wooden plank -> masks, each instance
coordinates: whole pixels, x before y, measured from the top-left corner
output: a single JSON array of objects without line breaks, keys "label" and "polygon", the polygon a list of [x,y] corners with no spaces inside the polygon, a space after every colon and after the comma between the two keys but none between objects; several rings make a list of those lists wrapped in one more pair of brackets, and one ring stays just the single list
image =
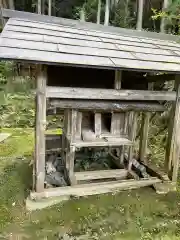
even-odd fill
[{"label": "wooden plank", "polygon": [[93,29],[95,31],[110,32],[113,34],[119,34],[127,36],[132,36],[132,38],[138,37],[150,38],[154,38],[154,41],[161,39],[164,40],[176,41],[178,40],[178,36],[167,34],[143,31],[140,32],[135,30],[116,27],[110,26],[110,27],[92,23],[88,22],[84,23],[80,23],[78,20],[74,20],[50,16],[39,15],[32,13],[20,11],[16,11],[2,8],[2,14],[4,18],[13,18],[28,19],[28,20],[44,22],[45,23],[58,24],[85,29],[89,30],[88,31]]},{"label": "wooden plank", "polygon": [[93,171],[77,172],[75,173],[76,179],[77,181],[99,179],[112,178],[123,179],[127,177],[128,171],[124,169],[116,169],[114,170],[109,170]]},{"label": "wooden plank", "polygon": [[47,97],[50,98],[80,99],[102,100],[132,100],[137,101],[135,100],[152,101],[175,101],[176,97],[176,95],[174,91],[156,91],[134,90],[125,90],[105,89],[83,88],[60,87],[59,87],[47,87],[46,92],[47,90]]},{"label": "wooden plank", "polygon": [[141,187],[150,186],[156,183],[161,182],[161,180],[157,178],[148,178],[150,179],[132,180],[127,180],[113,181],[102,183],[97,183],[85,184],[77,185],[69,187],[63,187],[51,188],[47,189],[40,193],[32,192],[31,195],[31,199],[36,200],[43,198],[55,197],[60,196],[77,196],[77,197],[89,195],[93,195],[102,194],[110,192],[116,192],[129,189],[133,189]]},{"label": "wooden plank", "polygon": [[71,141],[74,142],[76,140],[77,128],[77,120],[78,114],[77,110],[73,109],[72,108],[71,117],[71,134],[70,132],[71,137]]},{"label": "wooden plank", "polygon": [[16,60],[20,61],[21,60],[25,60],[30,62],[47,63],[65,64],[69,65],[84,66],[84,65],[89,66],[95,66],[104,67],[108,68],[115,67],[111,60],[107,57],[100,57],[90,56],[80,55],[66,54],[55,52],[42,51],[30,49],[20,49],[8,47],[0,47],[0,57],[1,59],[12,60]]},{"label": "wooden plank", "polygon": [[[72,109],[72,108],[82,110],[100,110],[104,112],[111,111],[115,112],[124,111],[137,111],[144,112],[142,111],[149,112],[162,112],[166,110],[166,108],[162,105],[158,103],[154,102],[149,102],[145,101],[141,102],[123,101],[114,101],[94,100],[91,101],[87,100],[68,100],[60,99],[62,100],[54,99],[50,99],[49,101],[51,106],[59,109]],[[53,114],[52,110],[50,114]]]},{"label": "wooden plank", "polygon": [[45,169],[45,140],[46,120],[46,87],[47,75],[45,66],[38,66],[37,84],[36,107],[36,119],[35,140],[35,166],[36,184],[35,184],[37,193],[38,192],[42,192],[44,189]]},{"label": "wooden plank", "polygon": [[75,148],[88,147],[102,147],[115,146],[128,145],[132,145],[132,142],[129,140],[125,138],[115,137],[116,138],[108,137],[110,138],[107,137],[102,139],[100,138],[93,141],[82,141],[76,140],[76,141],[71,143],[71,145],[77,147]]},{"label": "wooden plank", "polygon": [[119,134],[120,136],[120,127],[122,119],[122,114],[120,113],[112,113],[111,124],[111,134],[116,135],[118,135]]},{"label": "wooden plank", "polygon": [[149,127],[150,113],[144,113],[142,114],[141,127],[140,138],[139,149],[139,153],[140,159],[142,162],[146,162],[146,158],[145,158],[147,150],[147,145],[148,137]]},{"label": "wooden plank", "polygon": [[73,146],[69,146],[69,148],[67,148],[68,152],[67,150],[66,160],[68,168],[67,167],[68,174],[70,185],[74,185],[76,184],[76,180],[74,172],[74,168],[75,152],[75,147]]},{"label": "wooden plank", "polygon": [[81,139],[82,129],[82,112],[79,112],[78,110],[77,114],[77,118],[76,131],[76,138]]},{"label": "wooden plank", "polygon": [[[132,112],[132,121],[130,126],[131,128],[129,139],[130,137],[130,139],[133,143],[134,145],[137,131],[137,120],[138,114],[136,112]],[[128,159],[128,170],[130,171],[132,167],[133,153],[134,149],[133,144],[130,148],[129,146]]]},{"label": "wooden plank", "polygon": [[178,171],[179,167],[180,144],[180,98],[179,100],[180,92],[180,78],[178,74],[176,77],[175,85],[176,91],[176,102],[173,104],[170,116],[170,120],[168,132],[168,136],[166,152],[165,164],[166,170],[170,178],[174,182],[178,181],[177,180]]},{"label": "wooden plank", "polygon": [[99,138],[101,134],[101,121],[102,121],[101,117],[101,113],[97,113],[96,111],[95,116],[95,134],[97,138]]},{"label": "wooden plank", "polygon": [[[180,72],[179,68],[179,64],[177,63],[157,62],[159,61],[149,61],[135,60],[127,59],[111,58],[112,62],[119,68],[124,69],[128,68],[129,69],[140,69],[143,71],[149,71],[154,70],[170,72],[175,72],[179,73]],[[163,59],[162,60],[163,62]]]}]

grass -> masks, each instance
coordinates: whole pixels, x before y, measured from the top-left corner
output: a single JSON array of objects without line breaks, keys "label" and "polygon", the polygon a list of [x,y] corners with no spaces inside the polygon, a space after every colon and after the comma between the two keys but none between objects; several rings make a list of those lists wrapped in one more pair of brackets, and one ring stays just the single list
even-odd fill
[{"label": "grass", "polygon": [[[18,129],[14,130],[9,130],[13,135],[0,146],[0,157],[4,157],[0,164],[0,239],[22,239],[45,240],[43,239],[54,240],[59,239],[59,236],[67,233],[75,237],[81,236],[83,240],[89,239],[116,240],[137,240],[145,240],[149,239],[158,240],[175,240],[180,239],[180,196],[179,192],[166,195],[157,195],[153,189],[149,188],[145,188],[128,192],[128,191],[113,195],[109,194],[84,198],[76,199],[45,209],[33,212],[27,212],[25,208],[24,201],[28,194],[31,187],[31,182],[32,170],[29,164],[33,151],[33,137],[32,130],[28,129],[25,130]],[[16,158],[19,156],[27,156],[23,158]]]}]

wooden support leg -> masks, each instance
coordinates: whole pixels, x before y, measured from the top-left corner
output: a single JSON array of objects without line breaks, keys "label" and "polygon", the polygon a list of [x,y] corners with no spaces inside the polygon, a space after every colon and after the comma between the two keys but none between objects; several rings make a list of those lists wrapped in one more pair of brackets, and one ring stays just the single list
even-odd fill
[{"label": "wooden support leg", "polygon": [[101,113],[95,113],[95,132],[96,138],[100,137],[101,133]]},{"label": "wooden support leg", "polygon": [[173,182],[177,182],[177,178],[179,165],[180,145],[180,76],[178,76],[180,75],[176,76],[175,84],[176,94],[176,102],[173,104],[169,121],[170,120],[168,132],[168,136],[166,152],[165,163],[166,170],[168,174],[168,175]]},{"label": "wooden support leg", "polygon": [[145,163],[146,163],[146,158],[147,148],[148,138],[149,126],[150,114],[149,112],[147,113],[142,113],[142,117],[140,137],[139,152],[140,160]]},{"label": "wooden support leg", "polygon": [[[136,136],[137,126],[137,119],[138,113],[136,112],[131,112],[130,115],[130,122],[131,120],[130,129],[131,127],[130,134],[130,139],[133,143],[133,145],[134,145]],[[128,160],[128,170],[130,171],[132,166],[132,162],[133,156],[134,146],[132,146],[129,147]]]},{"label": "wooden support leg", "polygon": [[70,146],[67,148],[66,159],[66,165],[68,173],[68,177],[69,179],[70,185],[74,185],[76,184],[76,180],[74,172],[74,168],[75,152],[75,148],[74,146]]},{"label": "wooden support leg", "polygon": [[37,84],[36,105],[36,119],[35,140],[35,168],[36,182],[35,186],[36,188],[36,192],[40,192],[44,191],[45,170],[45,139],[46,119],[46,83],[47,79],[46,68],[47,67],[39,65],[41,66],[38,66],[37,80]]},{"label": "wooden support leg", "polygon": [[[142,120],[141,124],[140,137],[139,152],[139,156],[141,161],[145,163],[147,163],[146,159],[147,147],[148,140],[149,126],[150,116],[151,116],[150,112],[145,112],[147,113],[142,113]],[[149,83],[148,86],[148,90],[153,90],[153,83]]]}]

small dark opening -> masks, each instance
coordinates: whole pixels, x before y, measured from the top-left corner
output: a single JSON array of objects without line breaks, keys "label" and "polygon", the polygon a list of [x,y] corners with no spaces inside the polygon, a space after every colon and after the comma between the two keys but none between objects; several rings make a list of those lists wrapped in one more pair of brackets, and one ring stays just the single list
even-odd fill
[{"label": "small dark opening", "polygon": [[102,122],[102,134],[109,133],[110,133],[111,129],[111,118],[112,114],[110,113],[102,113],[102,118],[101,116]]}]

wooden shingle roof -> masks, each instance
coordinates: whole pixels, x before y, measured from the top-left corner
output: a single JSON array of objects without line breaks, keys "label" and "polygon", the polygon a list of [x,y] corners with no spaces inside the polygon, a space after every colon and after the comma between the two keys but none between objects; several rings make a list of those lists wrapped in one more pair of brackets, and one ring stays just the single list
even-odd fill
[{"label": "wooden shingle roof", "polygon": [[73,65],[112,69],[132,69],[136,70],[176,72],[180,72],[180,44],[172,40],[165,40],[152,38],[148,38],[140,36],[129,36],[126,34],[115,32],[103,31],[91,28],[90,29],[87,23],[87,29],[85,23],[82,28],[77,25],[73,26],[54,24],[46,22],[35,21],[24,19],[13,18],[9,19],[2,32],[0,38],[0,59],[21,60],[39,63]]}]

